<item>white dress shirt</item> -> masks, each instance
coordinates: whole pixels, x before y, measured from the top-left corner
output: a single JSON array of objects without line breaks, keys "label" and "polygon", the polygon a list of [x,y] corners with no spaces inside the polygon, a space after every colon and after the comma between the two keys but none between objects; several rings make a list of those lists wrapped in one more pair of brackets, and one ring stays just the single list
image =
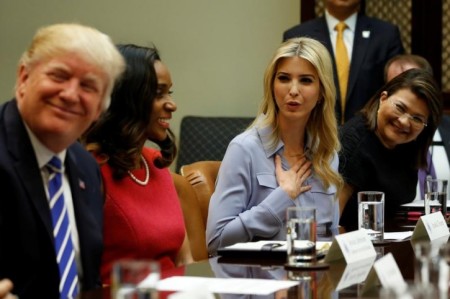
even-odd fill
[{"label": "white dress shirt", "polygon": [[63,170],[63,191],[64,199],[67,209],[71,230],[71,235],[75,254],[75,258],[79,275],[81,276],[82,272],[81,264],[79,240],[78,235],[71,191],[64,163],[66,155],[66,150],[59,153],[54,153],[43,145],[25,123],[24,123],[36,156],[41,174],[47,197],[48,200],[49,196],[48,186],[49,178],[49,173],[46,166],[53,156],[56,156],[61,159]]},{"label": "white dress shirt", "polygon": [[[436,178],[441,179],[446,179],[450,181],[450,166],[449,162],[444,145],[442,143],[442,139],[438,128],[435,132],[433,139],[433,143],[430,147],[430,151],[434,168],[436,174]],[[420,190],[419,183],[418,181],[417,188],[416,196],[414,201],[422,200]],[[447,195],[450,196],[450,182],[449,182],[447,191]]]},{"label": "white dress shirt", "polygon": [[[351,62],[352,53],[353,47],[353,43],[355,34],[357,17],[357,13],[354,13],[344,21],[347,26],[343,33],[344,37],[344,42],[346,46],[349,57],[349,62]],[[336,56],[336,44],[337,32],[335,29],[335,27],[340,21],[328,13],[328,11],[325,11],[325,17],[328,28],[330,34],[330,38],[333,48],[334,52]]]}]

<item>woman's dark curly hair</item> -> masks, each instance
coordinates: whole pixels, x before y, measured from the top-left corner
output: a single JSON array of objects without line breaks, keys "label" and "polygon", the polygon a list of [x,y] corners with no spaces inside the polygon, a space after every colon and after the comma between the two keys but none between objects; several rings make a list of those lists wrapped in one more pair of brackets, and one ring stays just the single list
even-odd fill
[{"label": "woman's dark curly hair", "polygon": [[[131,44],[117,45],[126,62],[126,69],[121,79],[115,86],[111,96],[111,103],[108,110],[104,112],[100,118],[87,132],[82,139],[88,150],[94,153],[102,160],[113,168],[113,176],[117,179],[123,178],[130,169],[134,168],[135,164],[148,137],[147,131],[157,91],[157,78],[154,66],[154,61],[161,60],[157,49],[138,46]],[[168,129],[168,136],[164,141],[150,140],[159,146],[161,150],[161,156],[153,162],[156,167],[161,168],[169,166],[175,158],[177,150],[173,132]]]}]

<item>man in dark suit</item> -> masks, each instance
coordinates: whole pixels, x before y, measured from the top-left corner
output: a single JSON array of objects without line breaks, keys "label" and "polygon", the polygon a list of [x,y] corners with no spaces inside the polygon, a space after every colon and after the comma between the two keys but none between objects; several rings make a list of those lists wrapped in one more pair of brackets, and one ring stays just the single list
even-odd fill
[{"label": "man in dark suit", "polygon": [[[300,24],[291,28],[284,32],[283,40],[303,36],[311,37],[320,41],[328,48],[333,60],[334,78],[337,90],[336,113],[337,118],[341,123],[346,121],[358,112],[383,84],[383,71],[385,63],[393,56],[404,52],[398,27],[386,22],[373,18],[368,17],[363,14],[358,14],[360,0],[324,0],[326,10],[324,16]],[[344,111],[342,111],[342,102],[337,71],[335,51],[337,34],[335,27],[339,22],[345,22],[346,28],[343,33],[350,64]]]},{"label": "man in dark suit", "polygon": [[[0,207],[0,279],[9,278],[15,286],[11,291],[22,299],[31,298],[71,298],[80,292],[101,286],[99,274],[102,250],[102,215],[103,197],[101,189],[101,177],[96,160],[76,141],[109,104],[109,97],[115,81],[125,68],[123,59],[108,36],[92,28],[76,24],[58,24],[42,28],[37,32],[29,48],[23,55],[20,61],[16,79],[15,98],[0,107],[0,180],[1,184]],[[57,222],[50,198],[62,199],[62,218],[66,229],[64,244],[71,258],[59,255],[57,233],[64,225]],[[69,295],[63,295],[62,286],[69,276],[60,269],[62,260],[75,267]],[[63,165],[61,174],[53,174],[48,168],[48,161],[59,158]],[[51,196],[49,181],[56,176],[60,178],[57,195]]]},{"label": "man in dark suit", "polygon": [[446,114],[444,114],[438,129],[441,135],[442,140],[447,156],[449,162],[450,164],[450,115]]}]

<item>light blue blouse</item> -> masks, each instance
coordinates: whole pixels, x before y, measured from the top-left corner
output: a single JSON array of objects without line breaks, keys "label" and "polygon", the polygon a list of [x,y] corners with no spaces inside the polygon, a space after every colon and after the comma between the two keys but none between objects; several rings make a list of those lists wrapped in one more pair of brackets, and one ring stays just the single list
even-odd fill
[{"label": "light blue blouse", "polygon": [[[309,191],[301,194],[293,201],[278,185],[275,174],[275,165],[274,158],[276,154],[283,156],[284,144],[280,141],[274,150],[270,150],[269,141],[270,127],[262,128],[253,127],[237,136],[230,142],[220,168],[215,189],[210,201],[206,233],[209,254],[215,254],[218,248],[241,242],[246,242],[264,239],[271,240],[286,240],[286,208],[293,206],[316,207],[317,233],[325,232],[325,226],[336,233],[339,221],[339,205],[336,199],[336,186],[331,186],[326,190],[321,181],[312,173],[305,183],[313,188]],[[338,170],[338,156],[336,152],[331,163],[332,169]],[[282,158],[282,166],[284,170],[289,169],[287,161]]]}]

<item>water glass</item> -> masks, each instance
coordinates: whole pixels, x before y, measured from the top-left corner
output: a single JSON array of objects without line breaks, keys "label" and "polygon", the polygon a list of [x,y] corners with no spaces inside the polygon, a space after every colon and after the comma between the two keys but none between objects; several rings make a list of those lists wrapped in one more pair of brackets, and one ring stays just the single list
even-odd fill
[{"label": "water glass", "polygon": [[441,245],[438,252],[440,257],[450,266],[450,243],[445,243]]},{"label": "water glass", "polygon": [[415,264],[414,268],[415,270],[414,279],[416,284],[429,285],[429,284],[433,285],[437,284],[438,280],[439,271],[438,264],[438,256],[437,249],[431,242],[423,242],[413,243],[415,258]]},{"label": "water glass", "polygon": [[440,291],[447,294],[448,295],[450,295],[450,243],[444,243],[439,249],[439,256],[441,260],[441,276],[439,282]]},{"label": "water glass", "polygon": [[435,203],[436,204],[440,205],[440,209],[444,217],[446,217],[447,209],[447,189],[448,181],[443,179],[434,179],[430,177],[427,177],[424,188],[425,192],[425,198],[424,202],[425,208],[425,214],[429,214],[431,211],[431,204]]},{"label": "water glass", "polygon": [[112,298],[117,299],[152,299],[157,298],[157,294],[156,285],[160,278],[160,267],[158,262],[147,260],[122,260],[115,263],[113,267],[111,284]]},{"label": "water glass", "polygon": [[315,262],[316,258],[316,212],[315,208],[305,207],[289,207],[287,210],[287,234],[286,238],[287,242],[287,263],[292,266],[303,265],[308,263]]},{"label": "water glass", "polygon": [[422,242],[414,244],[414,250],[416,258],[415,271],[415,281],[417,285],[421,285],[427,288],[434,288],[440,296],[432,297],[434,298],[448,298],[449,292],[449,265],[447,264],[449,245],[448,243],[439,247],[438,244],[434,244],[430,242]]},{"label": "water glass", "polygon": [[422,285],[413,284],[408,282],[404,287],[395,288],[391,287],[383,287],[380,289],[379,298],[384,299],[435,299],[439,298],[438,296],[438,292],[434,286],[427,287]]},{"label": "water glass", "polygon": [[318,276],[317,272],[289,271],[287,271],[287,275],[289,280],[298,281],[297,285],[288,289],[286,295],[279,298],[311,298],[309,299],[317,298],[316,291],[317,293],[317,286],[319,282],[317,276]]},{"label": "water glass", "polygon": [[358,193],[358,225],[359,229],[365,229],[370,238],[373,242],[382,242],[384,239],[384,193],[376,191],[363,191]]}]

